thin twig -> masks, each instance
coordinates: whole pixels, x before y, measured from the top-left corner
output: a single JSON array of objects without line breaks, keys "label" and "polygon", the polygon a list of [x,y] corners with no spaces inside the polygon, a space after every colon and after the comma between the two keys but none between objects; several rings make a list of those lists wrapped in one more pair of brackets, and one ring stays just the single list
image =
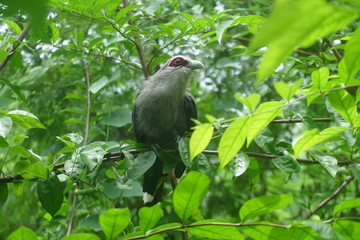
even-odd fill
[{"label": "thin twig", "polygon": [[335,49],[333,44],[328,38],[324,38],[324,40],[331,49],[331,50],[339,62],[342,60],[342,55],[340,53],[337,49]]},{"label": "thin twig", "polygon": [[87,145],[89,132],[90,122],[90,117],[91,99],[91,90],[90,92],[91,80],[90,75],[89,68],[85,61],[85,60],[82,59],[82,60],[84,67],[84,72],[86,81],[87,89],[87,98],[86,117],[85,129],[84,140],[84,145]]},{"label": "thin twig", "polygon": [[66,236],[69,236],[71,233],[73,226],[73,224],[75,216],[75,212],[77,201],[77,195],[75,190],[73,190],[73,192],[72,207],[71,214],[68,227],[67,231]]},{"label": "thin twig", "polygon": [[266,226],[280,228],[285,229],[289,229],[292,227],[287,225],[286,225],[262,223],[234,223],[214,222],[209,222],[207,223],[202,223],[187,225],[185,225],[170,227],[152,232],[146,235],[138,236],[128,238],[124,238],[127,240],[131,240],[142,239],[158,234],[170,231],[179,230],[185,230],[189,228],[199,227],[204,226],[221,226],[236,227],[257,226]]},{"label": "thin twig", "polygon": [[305,219],[308,219],[316,213],[319,209],[323,207],[330,201],[336,197],[349,183],[354,180],[354,176],[351,176],[342,183],[330,196],[326,198],[316,207],[312,210],[310,211],[309,215],[306,216]]},{"label": "thin twig", "polygon": [[7,63],[11,58],[13,55],[15,51],[20,45],[29,31],[31,27],[31,25],[29,22],[24,28],[20,34],[17,38],[18,39],[15,39],[19,42],[12,46],[8,53],[8,56],[1,62],[0,63],[0,71],[5,67]]}]

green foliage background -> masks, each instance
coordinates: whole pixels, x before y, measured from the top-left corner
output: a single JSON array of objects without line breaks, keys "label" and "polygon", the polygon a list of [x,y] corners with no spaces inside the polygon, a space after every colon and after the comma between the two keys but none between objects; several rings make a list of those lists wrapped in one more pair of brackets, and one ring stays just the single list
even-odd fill
[{"label": "green foliage background", "polygon": [[[279,0],[231,1],[191,1],[185,0],[123,1],[103,0],[35,1],[18,0],[0,2],[0,206],[0,239],[35,239],[39,236],[45,239],[139,239],[147,234],[153,239],[187,239],[177,230],[186,229],[192,239],[354,239],[359,236],[360,176],[358,127],[360,123],[357,105],[360,99],[359,82],[360,56],[359,1]],[[141,176],[156,156],[151,151],[140,154],[131,129],[131,110],[137,92],[145,78],[155,73],[161,63],[175,55],[188,55],[203,62],[207,69],[195,74],[189,85],[198,105],[199,122],[190,140],[185,138],[180,141],[179,150],[189,172],[173,192],[170,183],[166,183],[163,203],[150,208],[141,208]]]}]

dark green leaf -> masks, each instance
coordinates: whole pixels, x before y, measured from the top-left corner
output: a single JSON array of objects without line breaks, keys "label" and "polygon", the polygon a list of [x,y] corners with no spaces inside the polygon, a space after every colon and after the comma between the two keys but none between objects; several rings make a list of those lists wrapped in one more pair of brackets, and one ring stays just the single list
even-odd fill
[{"label": "dark green leaf", "polygon": [[8,196],[8,188],[7,183],[3,182],[1,182],[0,185],[0,207],[1,209],[7,200]]},{"label": "dark green leaf", "polygon": [[146,151],[148,152],[140,153],[136,158],[134,166],[128,171],[128,177],[132,179],[136,178],[143,175],[154,163],[156,159],[156,154],[153,152],[155,151]]},{"label": "dark green leaf", "polygon": [[349,167],[352,173],[357,180],[360,181],[360,164],[351,164]]},{"label": "dark green leaf", "polygon": [[37,188],[38,196],[41,203],[41,204],[50,215],[54,217],[55,215],[60,209],[62,205],[63,201],[63,194],[62,187],[58,178],[54,173],[48,180],[44,180],[40,178],[38,181]]}]

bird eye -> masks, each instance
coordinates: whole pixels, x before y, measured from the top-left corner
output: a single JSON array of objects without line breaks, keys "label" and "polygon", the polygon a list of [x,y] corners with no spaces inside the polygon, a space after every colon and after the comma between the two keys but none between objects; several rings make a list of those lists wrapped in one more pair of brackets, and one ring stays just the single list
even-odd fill
[{"label": "bird eye", "polygon": [[174,59],[170,62],[169,66],[173,67],[177,67],[182,65],[186,65],[186,62],[183,58],[179,57]]}]

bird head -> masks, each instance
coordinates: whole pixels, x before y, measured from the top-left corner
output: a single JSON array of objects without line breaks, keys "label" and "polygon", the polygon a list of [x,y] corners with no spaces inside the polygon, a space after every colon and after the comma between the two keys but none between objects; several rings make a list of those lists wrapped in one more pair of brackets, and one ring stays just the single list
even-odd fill
[{"label": "bird head", "polygon": [[160,69],[157,73],[149,79],[160,84],[161,83],[171,88],[176,86],[180,87],[181,86],[185,87],[188,81],[193,70],[198,69],[203,69],[204,65],[200,61],[194,60],[189,57],[185,56],[175,56],[167,61]]}]

